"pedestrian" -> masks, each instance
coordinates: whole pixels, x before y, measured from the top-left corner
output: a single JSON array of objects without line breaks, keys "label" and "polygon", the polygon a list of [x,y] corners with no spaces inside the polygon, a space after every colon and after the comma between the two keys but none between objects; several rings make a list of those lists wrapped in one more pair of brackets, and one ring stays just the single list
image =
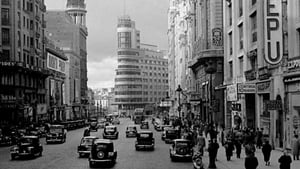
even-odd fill
[{"label": "pedestrian", "polygon": [[203,133],[199,132],[197,139],[197,144],[199,152],[200,152],[201,156],[203,156],[204,152],[203,150],[206,144],[205,141],[205,137],[204,139]]},{"label": "pedestrian", "polygon": [[83,135],[84,137],[89,136],[90,136],[90,132],[89,128],[86,128],[84,131]]},{"label": "pedestrian", "polygon": [[216,161],[217,154],[219,146],[217,142],[216,143],[216,139],[212,139],[212,142],[210,139],[209,143],[210,142],[208,146],[209,158],[209,164],[208,168],[211,169],[215,169],[216,167],[215,161]]},{"label": "pedestrian", "polygon": [[242,141],[240,137],[236,137],[236,138],[234,142],[235,145],[237,158],[240,158],[242,146]]},{"label": "pedestrian", "polygon": [[299,135],[295,134],[293,139],[292,140],[292,146],[293,160],[299,160],[299,147],[300,149],[299,143],[298,136]]},{"label": "pedestrian", "polygon": [[245,158],[245,161],[244,166],[245,164],[245,169],[256,169],[258,165],[258,161],[254,154],[252,154],[250,155]]},{"label": "pedestrian", "polygon": [[291,158],[288,154],[286,149],[285,151],[284,149],[283,154],[278,160],[278,161],[280,164],[280,169],[290,169],[290,164],[291,166],[292,160]]},{"label": "pedestrian", "polygon": [[228,161],[230,161],[231,156],[233,155],[234,145],[232,140],[230,139],[232,138],[230,138],[226,140],[225,145],[224,144],[227,160]]},{"label": "pedestrian", "polygon": [[254,155],[256,150],[255,148],[255,144],[254,146],[253,142],[248,142],[247,144],[246,142],[245,149],[245,155],[247,156]]},{"label": "pedestrian", "polygon": [[268,140],[266,140],[262,147],[262,152],[264,157],[265,165],[268,166],[270,165],[270,159],[272,148],[272,146],[270,145]]},{"label": "pedestrian", "polygon": [[262,130],[264,129],[260,130],[258,129],[260,128],[257,128],[256,139],[256,146],[259,150],[261,148],[262,144],[262,136],[263,138]]}]

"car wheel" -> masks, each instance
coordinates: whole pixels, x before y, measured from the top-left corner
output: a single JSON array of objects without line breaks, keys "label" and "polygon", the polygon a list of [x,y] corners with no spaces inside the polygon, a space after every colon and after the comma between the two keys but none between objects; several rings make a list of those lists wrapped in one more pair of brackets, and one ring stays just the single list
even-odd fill
[{"label": "car wheel", "polygon": [[139,148],[137,147],[135,147],[136,151],[139,151]]},{"label": "car wheel", "polygon": [[94,168],[95,165],[90,161],[89,163],[89,167],[92,168]]},{"label": "car wheel", "polygon": [[175,159],[173,156],[172,156],[170,156],[172,162],[173,161],[174,163]]}]

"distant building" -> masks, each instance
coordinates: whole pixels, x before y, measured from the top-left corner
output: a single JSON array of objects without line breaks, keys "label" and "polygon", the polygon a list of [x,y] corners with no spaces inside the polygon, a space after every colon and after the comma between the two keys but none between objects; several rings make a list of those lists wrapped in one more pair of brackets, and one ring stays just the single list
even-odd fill
[{"label": "distant building", "polygon": [[159,102],[169,94],[167,94],[168,76],[168,66],[167,59],[164,58],[164,53],[158,50],[156,45],[142,44],[140,41],[140,31],[135,28],[135,22],[131,20],[129,16],[125,15],[120,17],[118,20],[117,30],[118,36],[118,68],[116,69],[115,86],[115,100],[114,104],[118,106],[119,112],[130,114],[136,108],[142,108],[149,104],[154,104]]},{"label": "distant building", "polygon": [[21,123],[36,122],[40,120],[45,120],[47,115],[46,108],[46,100],[45,102],[46,93],[45,86],[46,88],[45,80],[48,75],[46,68],[46,56],[44,52],[45,47],[44,42],[44,29],[46,25],[44,19],[44,14],[46,11],[46,7],[43,0],[28,1],[12,0],[2,0],[0,6],[1,15],[0,30],[0,96],[0,122],[17,123]]},{"label": "distant building", "polygon": [[[86,43],[87,33],[87,29],[85,25],[85,5],[82,0],[80,1],[73,1],[69,0],[67,4],[67,11],[47,11],[45,18],[48,24],[46,31],[47,35],[57,43],[61,47],[65,54],[68,59],[66,66],[66,81],[65,85],[66,89],[66,102],[67,106],[66,117],[68,119],[79,119],[83,118],[87,116],[87,95],[88,91],[87,86],[87,52]],[[76,11],[78,15],[75,16]]]}]

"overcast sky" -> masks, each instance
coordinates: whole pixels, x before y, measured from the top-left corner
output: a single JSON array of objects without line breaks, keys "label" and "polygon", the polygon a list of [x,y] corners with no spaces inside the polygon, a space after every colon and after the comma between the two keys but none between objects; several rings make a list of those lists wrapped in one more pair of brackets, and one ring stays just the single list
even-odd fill
[{"label": "overcast sky", "polygon": [[[124,0],[86,0],[87,10],[87,23],[88,33],[87,42],[88,64],[88,86],[92,88],[114,87],[115,70],[117,66],[117,60],[116,53],[117,45],[116,26],[118,17],[124,14]],[[141,42],[158,45],[160,49],[167,49],[167,20],[168,0],[126,0],[126,14],[129,14],[132,20],[136,21],[136,28],[141,31]],[[64,10],[66,7],[67,0],[44,0],[48,10]]]}]

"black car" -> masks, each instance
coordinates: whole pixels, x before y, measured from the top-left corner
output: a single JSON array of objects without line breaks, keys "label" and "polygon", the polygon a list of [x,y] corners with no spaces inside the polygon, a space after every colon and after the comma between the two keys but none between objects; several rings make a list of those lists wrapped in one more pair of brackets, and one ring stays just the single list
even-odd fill
[{"label": "black car", "polygon": [[92,143],[91,153],[89,157],[89,164],[92,169],[96,164],[101,163],[108,163],[115,164],[116,162],[117,156],[117,152],[114,148],[114,145],[112,141],[111,140],[103,139],[97,139]]},{"label": "black car", "polygon": [[149,129],[149,125],[148,121],[142,121],[140,127],[140,129]]},{"label": "black car", "polygon": [[186,139],[174,139],[170,148],[170,157],[172,161],[174,161],[178,159],[185,159],[192,160],[193,153],[193,149],[191,141]]},{"label": "black car", "polygon": [[89,155],[91,150],[92,145],[95,140],[99,138],[95,136],[86,136],[88,137],[83,137],[80,142],[80,145],[79,145],[77,150],[79,154],[79,157],[82,157],[86,155]]},{"label": "black car", "polygon": [[175,139],[179,139],[180,138],[180,134],[179,130],[172,128],[168,128],[163,132],[165,133],[165,137],[164,139],[165,143],[173,143],[171,142]]},{"label": "black car", "polygon": [[49,131],[46,136],[46,142],[47,144],[51,142],[51,143],[56,142],[64,143],[66,140],[66,134],[67,132],[65,127],[63,126],[65,125],[50,125],[49,127]]},{"label": "black car", "polygon": [[137,133],[137,127],[134,125],[130,125],[126,127],[126,137],[136,137]]},{"label": "black car", "polygon": [[17,158],[15,157],[28,156],[34,157],[37,156],[42,156],[43,148],[39,141],[39,137],[35,136],[24,136],[22,137],[21,137],[16,146],[12,147],[10,151],[12,161],[13,160]]},{"label": "black car", "polygon": [[151,131],[140,131],[137,135],[135,144],[135,148],[136,150],[147,149],[154,150],[155,143],[155,139],[153,137],[153,132]]},{"label": "black car", "polygon": [[105,139],[109,138],[110,139],[118,139],[118,135],[119,133],[116,126],[115,126],[109,125],[111,126],[105,126],[103,133],[103,138]]}]

